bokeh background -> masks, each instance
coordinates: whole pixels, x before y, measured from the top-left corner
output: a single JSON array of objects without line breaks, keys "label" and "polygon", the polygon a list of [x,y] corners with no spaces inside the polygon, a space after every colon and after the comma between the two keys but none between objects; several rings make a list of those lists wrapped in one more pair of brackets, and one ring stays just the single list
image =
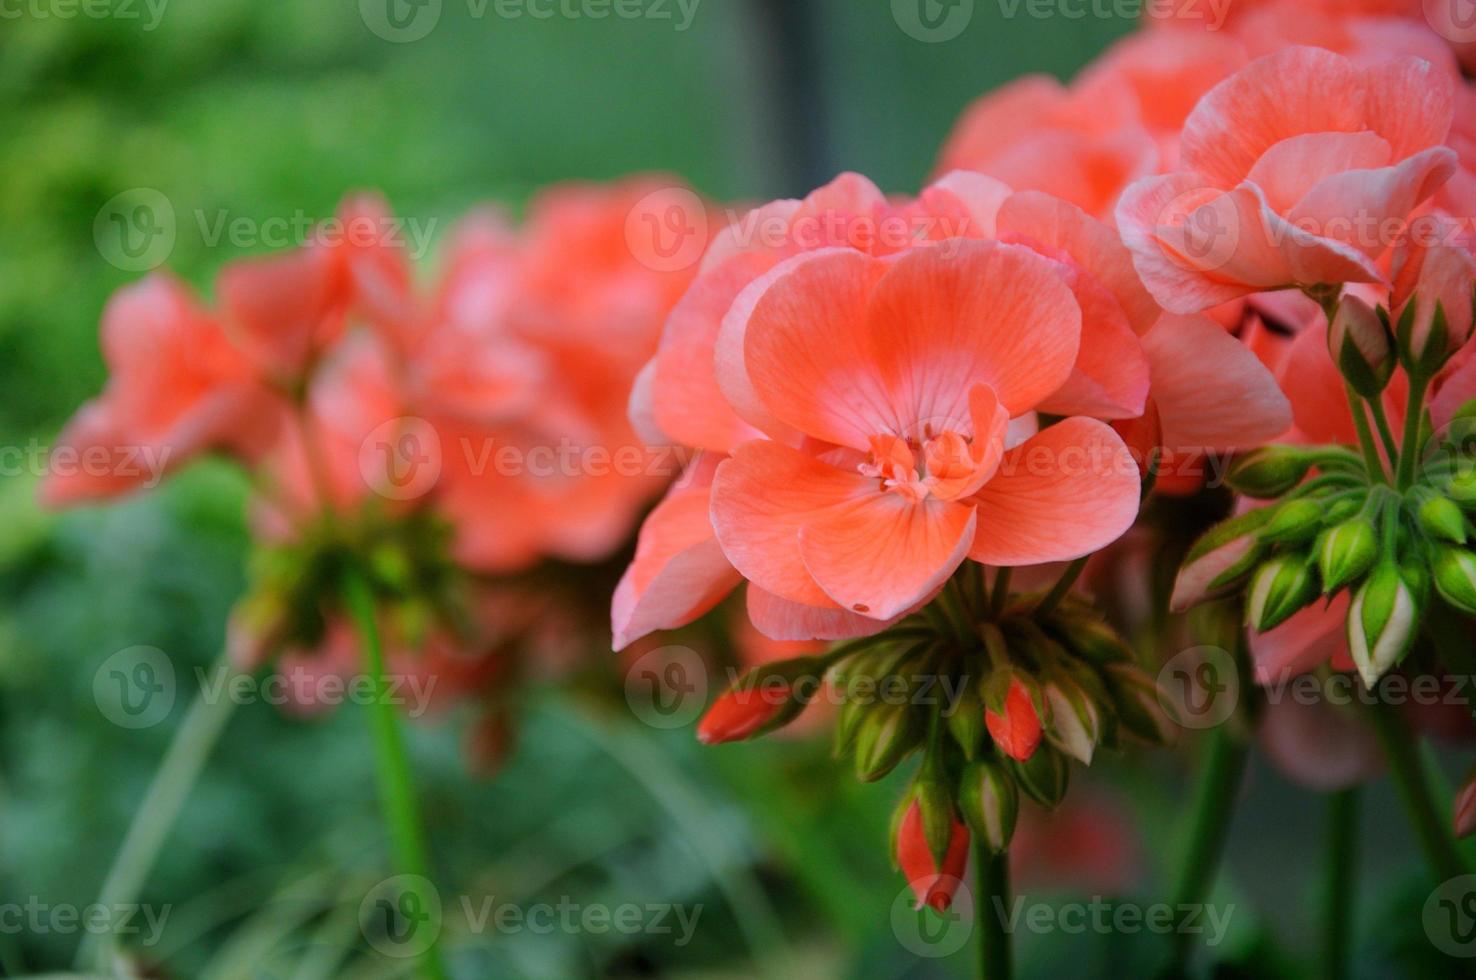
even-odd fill
[{"label": "bokeh background", "polygon": [[[1032,18],[1024,5],[978,2],[966,31],[945,43],[923,43],[903,29],[887,0],[702,0],[687,31],[670,19],[501,18],[496,6],[446,0],[433,31],[409,43],[377,35],[357,0],[170,0],[161,8],[114,0],[106,17],[68,16],[64,0],[5,4],[0,39],[0,440],[12,452],[0,481],[0,902],[90,903],[196,684],[221,647],[227,613],[244,586],[246,486],[226,468],[200,464],[156,494],[56,517],[37,510],[35,459],[70,412],[103,384],[95,324],[108,293],[135,278],[98,250],[93,222],[109,199],[138,187],[160,191],[178,215],[169,266],[201,289],[226,260],[266,246],[210,240],[217,219],[325,218],[349,189],[380,188],[398,212],[442,232],[467,208],[490,199],[517,210],[542,184],[652,170],[674,172],[722,202],[799,196],[843,168],[862,171],[890,191],[916,190],[958,111],[978,94],[1030,70],[1066,77],[1134,25],[1125,15]],[[489,894],[510,902],[677,903],[703,909],[692,941],[581,932],[448,937],[461,977],[799,976],[877,978],[968,976],[972,952],[920,958],[900,940],[892,913],[904,888],[887,859],[887,824],[901,777],[863,788],[831,762],[824,735],[702,751],[686,729],[644,726],[625,703],[620,661],[597,648],[569,686],[530,691],[516,749],[494,780],[468,776],[456,715],[413,727],[412,746],[442,895]],[[161,942],[140,955],[167,977],[393,976],[407,967],[368,952],[355,917],[367,883],[384,877],[384,848],[363,715],[351,706],[308,721],[259,703],[237,710],[145,886],[143,901],[173,909]],[[1072,811],[1048,826],[1035,814],[1020,885],[1032,903],[1116,894],[1141,904],[1159,900],[1198,747],[1192,735],[1175,754],[1107,760],[1074,784]],[[1209,958],[1250,975],[1293,975],[1313,949],[1321,799],[1283,781],[1256,757],[1215,903],[1233,908],[1230,933]],[[1371,789],[1361,830],[1357,969],[1369,977],[1423,968],[1419,908],[1427,891],[1386,783]],[[124,731],[99,712],[92,682],[108,656],[139,644],[165,650],[181,678],[179,703],[159,725]],[[1051,933],[1018,937],[1024,975],[1144,976],[1164,948],[1162,936]],[[80,935],[0,931],[0,971],[12,975],[68,969]]]}]

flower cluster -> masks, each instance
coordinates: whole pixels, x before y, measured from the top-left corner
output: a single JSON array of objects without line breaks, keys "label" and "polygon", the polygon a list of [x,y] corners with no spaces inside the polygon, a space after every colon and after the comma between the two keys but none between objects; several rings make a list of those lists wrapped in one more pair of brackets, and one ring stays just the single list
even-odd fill
[{"label": "flower cluster", "polygon": [[[435,675],[437,699],[474,698],[494,712],[521,645],[556,651],[578,638],[549,635],[577,618],[550,615],[550,594],[527,577],[544,561],[595,563],[622,547],[641,512],[676,472],[668,457],[638,440],[625,415],[625,393],[691,276],[644,265],[627,245],[627,225],[644,200],[677,187],[667,178],[639,178],[613,186],[571,185],[551,189],[535,200],[521,229],[493,210],[474,213],[451,232],[433,281],[422,287],[403,250],[383,236],[385,204],[368,196],[347,200],[336,221],[347,233],[317,236],[293,252],[232,262],[220,272],[210,307],[164,272],[118,292],[103,315],[102,338],[111,380],[101,396],[81,409],[58,441],[81,454],[150,451],[173,471],[205,452],[222,453],[249,471],[255,493],[251,511],[260,546],[252,561],[253,586],[234,616],[230,642],[238,665],[250,669],[277,655],[306,670],[352,673],[358,658],[339,598],[346,569],[358,569],[370,580],[393,671]],[[122,465],[51,475],[41,493],[53,506],[109,498],[137,487]]]}]

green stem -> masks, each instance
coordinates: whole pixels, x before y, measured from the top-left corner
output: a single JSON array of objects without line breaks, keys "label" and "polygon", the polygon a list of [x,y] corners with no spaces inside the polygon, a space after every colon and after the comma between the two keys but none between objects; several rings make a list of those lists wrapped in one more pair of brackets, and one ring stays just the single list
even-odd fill
[{"label": "green stem", "polygon": [[1344,386],[1348,404],[1368,471],[1370,479],[1380,482],[1388,482],[1388,476],[1373,440],[1367,416],[1364,409],[1364,402],[1346,381]]},{"label": "green stem", "polygon": [[1322,973],[1324,980],[1344,980],[1348,975],[1349,938],[1354,924],[1359,790],[1355,787],[1326,795],[1327,804],[1323,892]]},{"label": "green stem", "polygon": [[1413,482],[1416,462],[1420,454],[1419,435],[1427,378],[1412,375],[1409,379],[1409,390],[1401,453],[1398,460],[1397,475],[1397,487],[1402,491],[1408,489]]},{"label": "green stem", "polygon": [[1012,957],[1012,936],[1006,925],[1011,901],[1008,851],[996,855],[988,847],[976,842],[974,858],[976,881],[974,900],[979,956],[979,980],[1010,980],[1013,974]]},{"label": "green stem", "polygon": [[[429,859],[403,735],[385,674],[383,649],[376,621],[373,596],[368,582],[357,569],[348,569],[344,583],[346,606],[357,630],[362,648],[363,666],[372,688],[369,710],[375,750],[379,791],[397,872],[418,877],[409,886],[417,891],[426,891],[429,884]],[[432,943],[423,956],[420,964],[423,975],[431,980],[444,980],[446,975],[436,944]],[[421,907],[431,908],[431,896],[420,893]]]},{"label": "green stem", "polygon": [[1084,556],[1073,561],[1050,591],[1038,604],[1035,611],[1037,618],[1051,612],[1064,599],[1083,571],[1090,556]]},{"label": "green stem", "polygon": [[[97,902],[104,907],[114,908],[135,903],[182,808],[236,706],[236,701],[225,693],[234,670],[228,655],[222,652],[211,671],[222,675],[224,683],[212,689],[203,684],[172,740],[130,824],[102,886]],[[105,971],[111,962],[108,947],[99,945],[104,937],[88,932],[82,941],[74,964],[80,969],[90,966]]]},{"label": "green stem", "polygon": [[1412,736],[1396,709],[1384,704],[1371,705],[1369,714],[1388,763],[1390,775],[1400,796],[1420,846],[1431,868],[1439,879],[1444,880],[1467,873],[1464,862],[1454,843],[1449,818],[1441,814]]},{"label": "green stem", "polygon": [[1394,465],[1396,460],[1400,459],[1398,444],[1393,434],[1381,397],[1375,397],[1366,400],[1390,464]]},{"label": "green stem", "polygon": [[[1201,906],[1206,902],[1216,879],[1235,808],[1247,757],[1244,741],[1231,731],[1228,721],[1210,731],[1206,756],[1194,794],[1189,813],[1189,834],[1177,866],[1172,891],[1174,907]],[[1175,935],[1174,964],[1181,972],[1186,968],[1191,954],[1194,935],[1180,929]]]}]

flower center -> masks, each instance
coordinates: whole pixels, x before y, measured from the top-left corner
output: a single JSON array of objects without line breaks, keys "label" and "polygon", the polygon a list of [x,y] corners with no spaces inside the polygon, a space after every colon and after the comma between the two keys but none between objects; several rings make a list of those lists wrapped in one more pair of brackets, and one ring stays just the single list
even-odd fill
[{"label": "flower center", "polygon": [[880,435],[871,437],[871,460],[858,466],[863,475],[878,479],[882,490],[898,493],[914,501],[921,501],[931,496],[946,500],[959,496],[961,488],[970,482],[979,465],[971,450],[973,440],[951,429],[935,435],[927,428],[922,440],[906,439],[893,435]]}]

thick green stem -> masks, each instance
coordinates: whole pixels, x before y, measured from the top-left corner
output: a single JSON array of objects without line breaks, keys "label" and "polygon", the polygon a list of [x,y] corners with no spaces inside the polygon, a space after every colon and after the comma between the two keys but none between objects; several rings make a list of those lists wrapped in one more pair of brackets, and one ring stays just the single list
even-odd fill
[{"label": "thick green stem", "polygon": [[1368,471],[1370,479],[1379,482],[1388,482],[1388,477],[1371,432],[1363,401],[1350,385],[1345,382],[1345,391],[1349,407]]},{"label": "thick green stem", "polygon": [[[419,892],[429,886],[429,859],[402,730],[385,673],[383,649],[375,615],[373,596],[367,581],[357,570],[349,569],[344,583],[346,605],[357,631],[362,649],[363,667],[372,689],[369,708],[380,796],[397,873],[418,877],[409,887]],[[443,980],[447,977],[433,942],[421,958],[421,973],[430,980]],[[420,894],[421,908],[431,908],[430,895]]]},{"label": "thick green stem", "polygon": [[1367,399],[1368,407],[1373,418],[1379,435],[1384,447],[1386,456],[1392,466],[1400,457],[1398,445],[1393,434],[1381,397]]},{"label": "thick green stem", "polygon": [[1416,463],[1420,455],[1419,433],[1422,417],[1425,391],[1428,379],[1412,375],[1409,379],[1409,391],[1405,422],[1397,472],[1397,487],[1402,491],[1408,489],[1413,482]]},{"label": "thick green stem", "polygon": [[[227,683],[234,672],[228,654],[222,653],[211,671],[223,680],[214,690],[202,686],[170,744],[133,818],[102,886],[98,901],[105,908],[134,904],[190,792],[234,710],[236,701],[227,695]],[[81,943],[75,962],[79,969],[87,967],[106,968],[112,959],[105,945],[99,945],[102,936],[88,932]]]},{"label": "thick green stem", "polygon": [[1327,795],[1326,831],[1324,837],[1324,866],[1321,976],[1326,980],[1344,980],[1348,975],[1348,954],[1354,918],[1357,868],[1357,841],[1359,790],[1355,787]]},{"label": "thick green stem", "polygon": [[1369,715],[1384,752],[1392,779],[1403,803],[1419,844],[1432,870],[1441,881],[1467,873],[1465,864],[1455,845],[1449,816],[1441,813],[1412,735],[1395,707],[1376,703],[1371,708]]},{"label": "thick green stem", "polygon": [[976,843],[974,857],[976,884],[974,902],[979,955],[978,966],[980,980],[1010,980],[1013,973],[1012,938],[1009,928],[1011,895],[1008,851],[996,855],[986,846]]},{"label": "thick green stem", "polygon": [[[1218,726],[1210,732],[1204,761],[1189,812],[1189,833],[1177,866],[1172,892],[1174,907],[1201,906],[1206,902],[1217,876],[1242,780],[1247,754],[1245,743],[1226,723]],[[1175,935],[1174,962],[1181,971],[1186,967],[1192,952],[1194,935],[1181,929]]]},{"label": "thick green stem", "polygon": [[1012,571],[1011,567],[997,567],[990,600],[991,615],[997,618],[1003,610],[1008,600]]}]

